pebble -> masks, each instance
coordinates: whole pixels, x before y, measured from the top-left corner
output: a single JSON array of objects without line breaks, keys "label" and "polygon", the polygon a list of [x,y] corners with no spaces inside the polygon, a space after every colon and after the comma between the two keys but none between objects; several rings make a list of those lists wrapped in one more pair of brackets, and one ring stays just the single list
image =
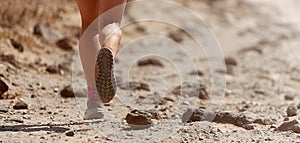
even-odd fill
[{"label": "pebble", "polygon": [[58,67],[54,65],[49,65],[51,66],[47,66],[46,71],[51,74],[56,74],[60,72],[59,68]]},{"label": "pebble", "polygon": [[13,106],[14,109],[28,109],[28,104],[26,102],[21,99],[17,100]]},{"label": "pebble", "polygon": [[183,39],[182,35],[183,35],[181,31],[177,31],[169,33],[168,37],[176,42],[180,43],[181,41],[182,43]]},{"label": "pebble", "polygon": [[150,88],[148,84],[142,82],[138,82],[132,81],[133,82],[129,82],[130,89],[133,90],[141,90],[150,91]]},{"label": "pebble", "polygon": [[173,96],[167,96],[169,97],[164,97],[164,100],[172,102],[175,102],[176,100],[177,99]]},{"label": "pebble", "polygon": [[56,42],[56,44],[57,46],[62,49],[66,51],[70,51],[74,49],[73,48],[72,41],[68,38],[64,38],[59,40]]},{"label": "pebble", "polygon": [[60,39],[63,38],[63,35],[59,32],[55,30],[51,29],[42,23],[37,23],[34,27],[33,34],[36,35],[43,37],[45,39],[50,42],[54,43]]},{"label": "pebble", "polygon": [[285,117],[284,120],[285,121],[289,121],[289,117]]},{"label": "pebble", "polygon": [[139,25],[138,24],[135,28],[136,31],[141,33],[145,33],[146,31],[145,27]]},{"label": "pebble", "polygon": [[297,114],[297,108],[294,106],[290,106],[288,107],[286,113],[287,111],[287,116],[289,117],[298,115]]},{"label": "pebble", "polygon": [[150,125],[154,123],[151,121],[152,115],[151,113],[144,111],[134,110],[127,114],[127,115],[125,119],[128,124],[135,125]]},{"label": "pebble", "polygon": [[60,90],[58,88],[54,88],[53,91],[54,92],[56,93]]},{"label": "pebble", "polygon": [[19,64],[20,66],[20,63],[16,60],[14,55],[5,55],[1,53],[0,55],[0,59],[3,61],[7,62],[13,66],[17,68],[20,68]]},{"label": "pebble", "polygon": [[13,39],[10,39],[11,44],[16,50],[20,52],[24,52],[24,48],[22,44]]},{"label": "pebble", "polygon": [[65,133],[67,137],[68,136],[73,137],[75,135],[73,131],[69,131]]},{"label": "pebble", "polygon": [[9,88],[7,84],[3,81],[0,79],[0,99],[2,99],[2,95],[6,92],[7,92]]},{"label": "pebble", "polygon": [[204,72],[200,70],[195,70],[197,71],[193,71],[188,74],[193,75],[204,76]]},{"label": "pebble", "polygon": [[[183,84],[178,86],[173,89],[172,93],[178,96],[183,95],[188,95],[190,97],[197,97],[201,99],[206,100],[210,98],[209,95],[208,90],[207,92],[207,87],[203,84],[195,83],[191,83],[183,82],[185,83],[181,83]],[[182,88],[182,92],[181,90]]]},{"label": "pebble", "polygon": [[253,121],[253,123],[255,123],[265,125],[271,125],[276,123],[272,120],[268,118],[262,119],[260,118]]},{"label": "pebble", "polygon": [[38,109],[42,110],[44,110],[48,109],[44,106],[43,106]]},{"label": "pebble", "polygon": [[285,95],[284,99],[285,97],[285,100],[294,100],[295,96],[291,95]]},{"label": "pebble", "polygon": [[300,122],[297,120],[293,120],[291,121],[285,122],[279,126],[279,127],[274,130],[276,131],[293,131],[297,133],[300,133]]},{"label": "pebble", "polygon": [[62,91],[61,89],[60,95],[63,97],[67,98],[71,97],[75,97],[74,91],[73,90],[71,86],[69,84],[67,87],[66,85],[63,89]]},{"label": "pebble", "polygon": [[1,107],[0,109],[0,113],[7,113],[9,109],[5,107]]},{"label": "pebble", "polygon": [[153,58],[146,58],[148,59],[143,59],[138,61],[138,66],[151,66],[149,65],[153,66],[164,67],[164,66],[160,60]]},{"label": "pebble", "polygon": [[238,64],[237,60],[235,58],[231,57],[226,57],[225,59],[225,63],[228,67],[228,65],[234,66],[237,66]]}]

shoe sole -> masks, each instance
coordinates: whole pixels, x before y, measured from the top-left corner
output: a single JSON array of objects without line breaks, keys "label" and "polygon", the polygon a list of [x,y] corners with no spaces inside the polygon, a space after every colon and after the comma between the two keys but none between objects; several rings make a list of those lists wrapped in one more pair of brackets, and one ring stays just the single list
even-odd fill
[{"label": "shoe sole", "polygon": [[101,48],[99,52],[97,58],[97,65],[98,71],[96,81],[96,86],[98,94],[99,95],[101,100],[103,103],[107,103],[111,101],[114,97],[116,92],[116,81],[114,75],[114,70],[113,72],[114,66],[113,68],[114,62],[112,53],[109,49],[105,48]]}]

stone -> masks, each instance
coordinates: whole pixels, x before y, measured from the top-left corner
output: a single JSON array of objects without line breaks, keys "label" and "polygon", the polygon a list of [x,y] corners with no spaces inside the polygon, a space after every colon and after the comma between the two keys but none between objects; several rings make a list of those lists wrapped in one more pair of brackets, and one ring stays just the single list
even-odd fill
[{"label": "stone", "polygon": [[157,59],[153,58],[146,58],[148,59],[143,59],[138,61],[138,66],[154,66],[163,67],[165,66],[161,63],[162,62]]},{"label": "stone", "polygon": [[6,113],[10,110],[9,109],[5,107],[1,107],[0,109],[0,113]]},{"label": "stone", "polygon": [[28,109],[28,105],[24,100],[20,99],[18,100],[17,100],[13,106],[13,108],[18,110],[19,109]]},{"label": "stone", "polygon": [[238,64],[237,60],[235,58],[231,57],[227,57],[226,56],[225,61],[226,66],[230,65],[233,66],[237,66]]},{"label": "stone", "polygon": [[195,70],[197,71],[193,71],[188,74],[193,75],[204,76],[204,75],[203,71],[199,70]]},{"label": "stone", "polygon": [[180,85],[174,88],[172,92],[174,94],[178,96],[183,95],[188,95],[190,97],[197,97],[204,100],[208,100],[210,98],[209,95],[208,90],[207,92],[207,87],[203,84],[195,83],[191,83],[186,82],[182,83],[182,85]]},{"label": "stone", "polygon": [[285,95],[284,99],[285,97],[285,100],[291,100],[289,101],[294,100],[295,96],[291,95]]},{"label": "stone", "polygon": [[75,97],[75,96],[74,92],[71,86],[69,84],[67,87],[66,85],[63,89],[62,91],[61,89],[60,95],[65,98]]},{"label": "stone", "polygon": [[68,38],[64,38],[59,40],[56,42],[56,44],[57,46],[62,49],[66,51],[70,51],[74,49],[73,48],[72,41]]},{"label": "stone", "polygon": [[228,112],[217,112],[209,111],[203,108],[199,108],[199,109],[194,110],[189,120],[190,121],[192,122],[197,121],[210,121],[218,123],[222,123],[231,124],[241,127],[245,129],[250,130],[254,129],[253,125],[251,125],[251,123],[249,120],[248,121],[244,115],[236,115],[232,113]]},{"label": "stone", "polygon": [[51,66],[47,66],[46,71],[51,74],[58,74],[60,71],[58,67],[54,65],[49,65]]},{"label": "stone", "polygon": [[260,118],[253,121],[253,123],[255,123],[265,125],[271,125],[276,123],[272,120],[268,118],[265,118],[263,119]]},{"label": "stone", "polygon": [[298,131],[298,129],[300,122],[297,120],[293,120],[291,121],[285,122],[281,124],[278,128],[275,129],[275,131],[295,131],[293,130]]},{"label": "stone", "polygon": [[177,31],[169,33],[168,37],[176,42],[180,43],[181,42],[183,41],[183,36],[182,38],[183,33],[182,35],[181,31]]},{"label": "stone", "polygon": [[20,68],[20,65],[19,67],[20,63],[16,60],[14,55],[5,55],[1,53],[0,54],[0,60],[5,61],[3,62],[7,62],[17,68]]},{"label": "stone", "polygon": [[129,82],[129,86],[131,90],[141,90],[150,91],[150,88],[148,84],[142,82],[138,82],[132,81],[133,82]]},{"label": "stone", "polygon": [[287,111],[287,116],[289,117],[298,115],[297,114],[297,108],[294,106],[290,106],[288,107],[286,113]]},{"label": "stone", "polygon": [[13,39],[10,39],[11,44],[16,50],[20,52],[24,52],[24,48],[22,44]]},{"label": "stone", "polygon": [[127,114],[127,115],[125,119],[128,124],[137,125],[143,125],[141,126],[147,125],[151,125],[153,123],[151,119],[152,118],[152,114],[148,112],[136,110],[134,110]]},{"label": "stone", "polygon": [[60,39],[64,38],[63,37],[63,35],[59,32],[55,30],[51,29],[42,23],[38,23],[34,26],[33,33],[35,35],[37,35],[42,37],[49,42],[54,43]]},{"label": "stone", "polygon": [[64,134],[66,134],[66,136],[68,136],[72,137],[76,134],[72,131],[68,131]]},{"label": "stone", "polygon": [[4,98],[1,96],[6,92],[7,92],[9,88],[7,84],[2,80],[0,78],[0,99]]}]

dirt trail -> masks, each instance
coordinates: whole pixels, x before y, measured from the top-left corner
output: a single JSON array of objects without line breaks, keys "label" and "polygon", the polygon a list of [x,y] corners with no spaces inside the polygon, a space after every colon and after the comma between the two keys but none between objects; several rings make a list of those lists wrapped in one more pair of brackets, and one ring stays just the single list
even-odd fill
[{"label": "dirt trail", "polygon": [[[139,22],[122,28],[124,35],[121,44],[122,55],[117,55],[116,72],[118,83],[118,91],[117,98],[105,106],[109,113],[115,115],[104,123],[91,125],[86,121],[82,120],[86,100],[80,63],[76,58],[78,41],[80,30],[80,15],[75,1],[69,0],[57,0],[49,2],[45,0],[33,0],[24,2],[12,1],[1,1],[0,44],[0,142],[126,142],[133,138],[136,142],[152,142],[158,139],[151,136],[168,134],[169,124],[165,124],[159,128],[149,128],[141,130],[129,130],[124,119],[129,112],[143,105],[144,108],[154,108],[155,112],[145,113],[147,121],[155,124],[166,119],[184,114],[187,108],[193,104],[196,99],[201,98],[190,112],[193,118],[170,137],[165,138],[162,142],[170,143],[175,142],[300,142],[300,98],[299,94],[300,84],[299,42],[300,18],[298,14],[300,2],[296,0],[284,1],[262,0],[228,0],[224,1],[216,0],[173,0],[193,11],[204,19],[215,34],[221,45],[226,59],[226,93],[222,101],[219,111],[206,111],[203,107],[207,106],[210,101],[208,97],[211,85],[211,69],[203,51],[197,48],[195,41],[186,33],[176,27],[163,23],[152,21]],[[162,58],[145,57],[130,68],[129,80],[130,84],[126,85],[123,78],[129,65],[127,61],[134,60],[133,53],[141,54],[148,49],[150,53],[154,46],[164,49],[172,49],[160,54],[171,55],[180,55],[182,58],[172,57],[173,64]],[[191,59],[197,67],[194,71],[184,71],[189,79],[200,78],[200,85],[185,83],[180,86],[181,79],[173,63],[183,66]],[[137,13],[137,9],[130,7],[125,11],[124,22],[148,15],[155,6],[151,5],[145,5],[143,11]],[[186,51],[190,55],[189,59],[173,44],[160,44],[161,40],[154,37],[144,40],[132,42],[136,39],[148,35],[158,35],[178,42]],[[165,16],[180,16],[186,19],[190,18],[171,9],[160,9]],[[218,117],[211,121],[198,121],[205,119],[204,112],[212,113],[217,112]],[[181,102],[179,87],[183,87],[185,95],[190,95],[188,100]],[[68,87],[74,80],[80,81],[75,91]],[[186,21],[191,29],[203,28],[203,25],[199,25]],[[126,106],[121,102],[125,98],[130,106]],[[200,89],[201,93],[194,92]],[[93,127],[98,127],[96,132]],[[117,129],[119,135],[115,135]],[[134,50],[129,48],[138,48]]]}]

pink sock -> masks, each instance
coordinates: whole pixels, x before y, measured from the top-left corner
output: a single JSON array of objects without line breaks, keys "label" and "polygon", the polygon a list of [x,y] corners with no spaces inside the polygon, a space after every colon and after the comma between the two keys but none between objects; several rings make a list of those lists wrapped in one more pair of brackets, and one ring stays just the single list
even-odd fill
[{"label": "pink sock", "polygon": [[89,100],[95,97],[95,89],[93,88],[88,88],[88,100]]},{"label": "pink sock", "polygon": [[107,49],[109,49],[112,53],[114,58],[115,54],[112,48],[108,47]]}]

